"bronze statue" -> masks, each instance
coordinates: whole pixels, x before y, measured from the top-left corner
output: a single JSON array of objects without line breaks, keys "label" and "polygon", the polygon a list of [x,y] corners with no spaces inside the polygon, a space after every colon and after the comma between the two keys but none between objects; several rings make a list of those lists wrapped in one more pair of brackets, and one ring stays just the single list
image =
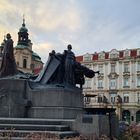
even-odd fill
[{"label": "bronze statue", "polygon": [[71,85],[75,85],[75,71],[74,73],[75,66],[74,66],[76,61],[75,56],[75,54],[71,51],[72,47],[71,45],[68,45],[67,48],[68,49],[66,54],[65,63],[65,71],[64,78],[65,84]]},{"label": "bronze statue", "polygon": [[3,77],[16,74],[17,72],[15,60],[13,50],[13,40],[11,39],[11,35],[8,33],[6,36],[7,39],[5,43],[2,57],[2,61],[0,71],[0,77]]},{"label": "bronze statue", "polygon": [[89,78],[91,78],[95,76],[95,73],[98,73],[99,75],[99,71],[95,72],[96,71],[91,70],[86,67],[82,65],[78,62],[76,61],[74,53],[71,51],[72,47],[71,45],[68,45],[66,50],[61,54],[62,53],[57,53],[53,50],[50,54],[49,52],[49,58],[44,68],[35,81],[35,82],[39,82],[41,84],[48,85],[52,85],[68,87],[75,87],[77,83],[78,84],[79,84],[82,89],[82,86],[85,82],[85,76]]}]

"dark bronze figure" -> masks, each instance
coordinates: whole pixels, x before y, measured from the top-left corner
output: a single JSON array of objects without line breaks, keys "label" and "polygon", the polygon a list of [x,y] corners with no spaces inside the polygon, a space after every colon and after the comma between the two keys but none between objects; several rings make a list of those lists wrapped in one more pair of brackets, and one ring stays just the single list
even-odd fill
[{"label": "dark bronze figure", "polygon": [[65,71],[64,78],[65,84],[71,85],[75,85],[75,71],[74,73],[75,66],[74,66],[76,61],[75,58],[75,54],[71,51],[72,47],[71,45],[68,45],[67,48],[68,49],[66,54],[65,63]]},{"label": "dark bronze figure", "polygon": [[68,45],[67,50],[63,50],[65,51],[61,54],[62,53],[55,53],[54,49],[49,55],[49,58],[44,68],[35,81],[40,83],[43,84],[57,85],[62,86],[70,87],[74,87],[77,85],[75,84],[80,84],[81,89],[82,87],[82,86],[85,82],[85,76],[91,78],[95,76],[95,73],[98,73],[99,75],[99,71],[95,72],[96,71],[91,70],[86,67],[82,65],[78,62],[76,60],[74,53],[71,51],[72,47],[71,45]]},{"label": "dark bronze figure", "polygon": [[16,74],[17,72],[15,60],[13,50],[13,40],[11,39],[11,35],[8,33],[6,36],[7,40],[6,40],[3,52],[2,58],[2,62],[0,70],[0,77],[3,77]]}]

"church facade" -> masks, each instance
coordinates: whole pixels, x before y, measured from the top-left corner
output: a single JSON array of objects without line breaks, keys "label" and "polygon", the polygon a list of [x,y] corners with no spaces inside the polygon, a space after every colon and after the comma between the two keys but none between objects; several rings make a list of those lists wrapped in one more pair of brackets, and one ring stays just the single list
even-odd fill
[{"label": "church facade", "polygon": [[[14,48],[14,54],[16,63],[18,70],[19,70],[25,73],[29,73],[38,74],[43,67],[43,62],[41,61],[41,57],[35,52],[32,50],[32,47],[33,45],[30,39],[29,38],[28,29],[26,27],[25,23],[25,19],[23,19],[22,27],[19,30],[18,35],[18,39],[17,44]],[[5,42],[5,38],[1,44],[0,49],[0,61],[2,56],[4,44]]]}]

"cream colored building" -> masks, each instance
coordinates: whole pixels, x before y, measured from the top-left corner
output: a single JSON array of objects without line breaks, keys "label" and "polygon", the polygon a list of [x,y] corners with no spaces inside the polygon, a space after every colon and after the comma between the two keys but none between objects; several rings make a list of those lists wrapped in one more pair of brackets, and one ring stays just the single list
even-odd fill
[{"label": "cream colored building", "polygon": [[[14,48],[14,52],[16,63],[18,70],[23,71],[25,73],[31,73],[38,74],[42,68],[43,66],[43,61],[42,63],[41,58],[37,53],[33,52],[32,47],[32,43],[30,39],[29,38],[28,30],[25,25],[25,21],[23,18],[23,23],[21,28],[19,29],[18,36],[18,40],[17,44]],[[4,45],[4,40],[0,47],[0,56],[2,56],[2,53]]]},{"label": "cream colored building", "polygon": [[[82,56],[77,56],[77,60],[83,64],[84,65],[95,71],[100,71],[100,74],[91,79],[86,78],[83,93],[86,97],[85,98],[85,107],[102,108],[116,108],[116,111],[120,120],[125,120],[131,123],[132,122],[140,122],[140,49],[138,48],[139,49],[134,49],[128,50],[130,49],[123,50],[117,51],[119,50],[114,49],[109,52],[103,52],[91,54],[86,54]],[[90,95],[95,95],[95,97],[90,97]]]}]

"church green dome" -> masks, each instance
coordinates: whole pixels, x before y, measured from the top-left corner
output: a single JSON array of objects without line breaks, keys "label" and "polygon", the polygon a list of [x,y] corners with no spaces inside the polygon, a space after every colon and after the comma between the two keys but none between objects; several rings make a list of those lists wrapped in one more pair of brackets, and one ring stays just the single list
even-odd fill
[{"label": "church green dome", "polygon": [[25,26],[21,25],[23,26],[19,29],[19,32],[28,32],[28,30]]},{"label": "church green dome", "polygon": [[27,27],[26,29],[25,20],[23,16],[23,21],[22,26],[19,30],[19,32],[28,32],[28,31]]},{"label": "church green dome", "polygon": [[40,61],[41,63],[41,58],[37,53],[33,52],[32,54],[32,58],[37,61]]}]

